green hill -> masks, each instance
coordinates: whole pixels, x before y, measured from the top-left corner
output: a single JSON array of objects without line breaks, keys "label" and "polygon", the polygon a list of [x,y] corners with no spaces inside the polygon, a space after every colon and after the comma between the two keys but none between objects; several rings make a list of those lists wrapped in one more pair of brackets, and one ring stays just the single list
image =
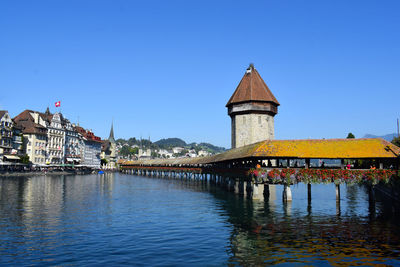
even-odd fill
[{"label": "green hill", "polygon": [[186,142],[179,138],[165,138],[167,139],[162,139],[158,141],[154,142],[154,144],[155,144],[161,148],[168,149],[168,148],[177,147],[183,147],[187,146]]}]

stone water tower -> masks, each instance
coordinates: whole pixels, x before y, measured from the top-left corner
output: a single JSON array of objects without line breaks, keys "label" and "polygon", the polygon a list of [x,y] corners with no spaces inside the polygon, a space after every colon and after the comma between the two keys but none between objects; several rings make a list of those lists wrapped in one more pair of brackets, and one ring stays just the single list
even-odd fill
[{"label": "stone water tower", "polygon": [[251,144],[268,139],[274,139],[274,116],[277,115],[279,103],[274,96],[255,68],[253,64],[250,64],[238,86],[226,105],[228,109],[228,114],[231,118],[231,140],[232,148],[235,148]]}]

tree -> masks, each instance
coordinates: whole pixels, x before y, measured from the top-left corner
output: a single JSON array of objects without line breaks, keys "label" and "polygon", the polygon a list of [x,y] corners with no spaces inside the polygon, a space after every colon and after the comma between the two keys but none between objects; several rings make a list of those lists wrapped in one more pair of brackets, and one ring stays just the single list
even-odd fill
[{"label": "tree", "polygon": [[353,139],[356,137],[350,132],[347,137],[347,139]]},{"label": "tree", "polygon": [[130,148],[130,154],[135,155],[133,154],[138,154],[139,148],[137,147],[133,147],[135,148]]},{"label": "tree", "polygon": [[128,145],[124,145],[120,150],[119,154],[120,154],[124,156],[126,156],[130,154],[130,147]]},{"label": "tree", "polygon": [[390,141],[395,145],[399,147],[400,147],[400,137],[396,137],[392,139],[394,140]]},{"label": "tree", "polygon": [[158,153],[153,151],[152,153],[151,151],[151,158],[159,158],[160,157],[160,153],[159,155]]},{"label": "tree", "polygon": [[22,155],[24,156],[20,156],[21,160],[21,163],[25,164],[29,164],[30,163],[29,156],[26,154]]},{"label": "tree", "polygon": [[106,165],[107,165],[108,162],[107,159],[103,158],[105,159],[101,159],[101,166]]}]

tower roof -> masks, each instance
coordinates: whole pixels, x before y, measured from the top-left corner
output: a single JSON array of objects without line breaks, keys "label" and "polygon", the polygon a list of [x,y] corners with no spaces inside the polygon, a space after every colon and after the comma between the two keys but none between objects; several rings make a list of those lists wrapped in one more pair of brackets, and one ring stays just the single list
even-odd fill
[{"label": "tower roof", "polygon": [[112,142],[115,142],[114,136],[113,125],[113,121],[112,123],[110,133],[108,140]]},{"label": "tower roof", "polygon": [[250,65],[236,89],[226,105],[227,107],[233,104],[247,102],[270,102],[276,105],[280,105],[264,81],[261,77],[256,69],[255,69],[253,64]]}]

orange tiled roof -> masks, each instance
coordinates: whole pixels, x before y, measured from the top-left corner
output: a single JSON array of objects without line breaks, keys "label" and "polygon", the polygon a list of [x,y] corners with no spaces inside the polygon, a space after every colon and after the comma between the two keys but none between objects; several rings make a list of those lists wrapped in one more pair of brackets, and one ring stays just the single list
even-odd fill
[{"label": "orange tiled roof", "polygon": [[276,105],[280,105],[258,72],[253,65],[250,65],[232,96],[231,97],[226,105],[227,107],[233,104],[238,103],[249,102],[253,101],[264,102],[271,102]]},{"label": "orange tiled roof", "polygon": [[400,154],[400,148],[383,139],[377,138],[367,138],[363,139],[320,139],[298,140],[267,140],[246,146],[233,149],[223,153],[207,157],[195,158],[161,159],[130,161],[121,162],[121,164],[134,165],[155,165],[159,166],[166,165],[170,166],[182,165],[205,164],[248,158],[301,158],[332,159],[352,159],[375,158],[397,158]]},{"label": "orange tiled roof", "polygon": [[235,149],[219,155],[226,160],[237,157],[242,158],[254,157],[279,158],[324,158],[328,159],[375,158],[397,158],[400,154],[400,148],[383,139],[377,138],[367,138],[363,139],[320,139],[298,140],[266,140],[258,143]]}]

